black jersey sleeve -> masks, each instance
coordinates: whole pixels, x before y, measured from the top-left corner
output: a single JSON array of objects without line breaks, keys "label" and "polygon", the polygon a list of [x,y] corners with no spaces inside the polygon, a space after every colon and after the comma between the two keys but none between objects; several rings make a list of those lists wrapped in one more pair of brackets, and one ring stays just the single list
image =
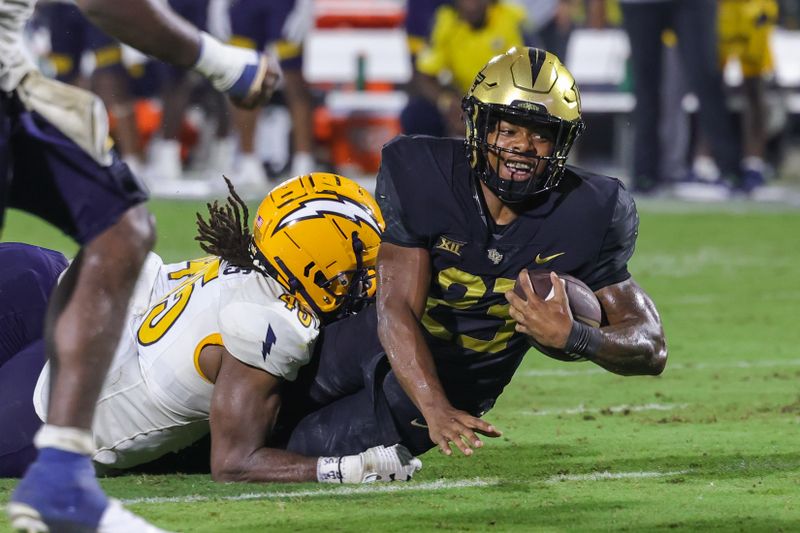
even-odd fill
[{"label": "black jersey sleeve", "polygon": [[634,252],[638,231],[639,219],[635,203],[630,193],[619,183],[616,201],[608,228],[604,237],[597,261],[597,265],[589,279],[583,281],[594,291],[610,285],[624,281],[631,276],[627,268],[627,264]]},{"label": "black jersey sleeve", "polygon": [[420,170],[431,166],[428,160],[428,151],[423,143],[406,136],[398,136],[383,147],[381,165],[377,178],[376,189],[376,198],[386,222],[386,229],[383,234],[382,241],[407,247],[427,247],[430,240],[428,219],[425,215],[427,211],[426,196],[420,182],[422,178]]},{"label": "black jersey sleeve", "polygon": [[386,223],[386,228],[382,236],[382,241],[406,247],[423,247],[427,240],[413,234],[406,226],[403,221],[404,215],[401,203],[389,169],[386,164],[382,164],[377,177],[376,188],[376,199]]}]

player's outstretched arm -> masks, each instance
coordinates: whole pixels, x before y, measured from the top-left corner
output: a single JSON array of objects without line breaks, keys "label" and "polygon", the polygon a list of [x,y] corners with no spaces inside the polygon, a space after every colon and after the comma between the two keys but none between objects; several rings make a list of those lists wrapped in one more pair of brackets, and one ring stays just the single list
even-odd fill
[{"label": "player's outstretched arm", "polygon": [[421,461],[413,457],[407,449],[399,445],[389,447],[377,446],[355,455],[330,457],[307,457],[284,450],[267,447],[280,406],[280,379],[263,370],[248,366],[234,357],[221,347],[221,360],[213,391],[210,418],[212,447],[211,452],[211,475],[215,481],[276,482],[295,482],[314,481],[340,483],[358,483],[382,481],[409,481],[421,467]]},{"label": "player's outstretched arm", "polygon": [[449,401],[438,377],[432,355],[424,339],[419,323],[424,309],[431,275],[429,253],[426,249],[403,247],[384,242],[381,246],[378,259],[378,284],[377,305],[379,337],[400,384],[423,416],[428,426],[431,439],[446,456],[452,453],[451,442],[466,455],[471,455],[474,447],[482,447],[482,442],[476,433],[495,438],[501,434],[489,423],[453,407]]},{"label": "player's outstretched arm", "polygon": [[92,22],[115,38],[151,56],[180,67],[193,68],[208,78],[217,89],[228,94],[236,105],[249,108],[257,106],[268,100],[280,79],[280,68],[275,58],[250,50],[224,44],[206,33],[200,31],[169,8],[167,4],[158,0],[78,0],[78,5]]}]

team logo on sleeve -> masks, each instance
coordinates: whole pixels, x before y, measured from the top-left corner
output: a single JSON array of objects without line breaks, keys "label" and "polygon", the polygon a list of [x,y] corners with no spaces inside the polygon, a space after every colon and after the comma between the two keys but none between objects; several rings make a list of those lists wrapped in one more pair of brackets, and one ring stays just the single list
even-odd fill
[{"label": "team logo on sleeve", "polygon": [[270,324],[268,328],[264,341],[262,343],[262,354],[264,361],[270,353],[273,346],[277,340],[276,336]]},{"label": "team logo on sleeve", "polygon": [[462,247],[467,243],[456,240],[448,238],[444,236],[439,236],[439,239],[434,247],[434,248],[446,251],[454,254],[461,257]]}]

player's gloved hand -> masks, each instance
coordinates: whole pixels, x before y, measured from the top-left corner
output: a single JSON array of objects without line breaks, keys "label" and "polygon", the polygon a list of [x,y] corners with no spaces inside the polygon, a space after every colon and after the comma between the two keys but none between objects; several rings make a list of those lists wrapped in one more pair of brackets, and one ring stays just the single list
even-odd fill
[{"label": "player's gloved hand", "polygon": [[277,59],[269,55],[241,47],[224,44],[206,32],[201,32],[201,50],[194,69],[208,78],[217,90],[227,93],[234,104],[244,108],[254,108],[268,101],[280,81],[282,74]]},{"label": "player's gloved hand", "polygon": [[415,473],[421,469],[423,463],[417,458],[412,456],[408,449],[398,444],[389,447],[377,446],[369,449],[359,454],[339,457],[319,457],[317,467],[318,482],[347,483],[361,483],[401,481],[410,481]]}]

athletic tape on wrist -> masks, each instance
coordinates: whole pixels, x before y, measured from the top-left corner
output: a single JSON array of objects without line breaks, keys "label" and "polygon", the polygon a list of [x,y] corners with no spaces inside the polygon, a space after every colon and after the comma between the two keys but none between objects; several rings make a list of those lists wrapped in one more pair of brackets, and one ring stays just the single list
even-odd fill
[{"label": "athletic tape on wrist", "polygon": [[364,467],[362,458],[359,454],[339,457],[319,457],[317,465],[317,478],[319,482],[328,483],[362,483]]},{"label": "athletic tape on wrist", "polygon": [[239,79],[248,63],[258,64],[258,53],[254,51],[221,43],[219,40],[205,32],[200,32],[201,42],[200,54],[196,63],[193,68],[209,79],[215,88],[221,91],[228,91]]},{"label": "athletic tape on wrist", "polygon": [[45,424],[39,429],[34,438],[34,443],[37,449],[48,448],[53,448],[89,456],[93,455],[96,450],[91,431],[79,428],[55,426]]},{"label": "athletic tape on wrist", "polygon": [[580,355],[588,359],[590,359],[596,355],[599,349],[601,341],[601,333],[599,329],[587,325],[577,320],[573,320],[573,324],[565,348],[566,353]]}]

